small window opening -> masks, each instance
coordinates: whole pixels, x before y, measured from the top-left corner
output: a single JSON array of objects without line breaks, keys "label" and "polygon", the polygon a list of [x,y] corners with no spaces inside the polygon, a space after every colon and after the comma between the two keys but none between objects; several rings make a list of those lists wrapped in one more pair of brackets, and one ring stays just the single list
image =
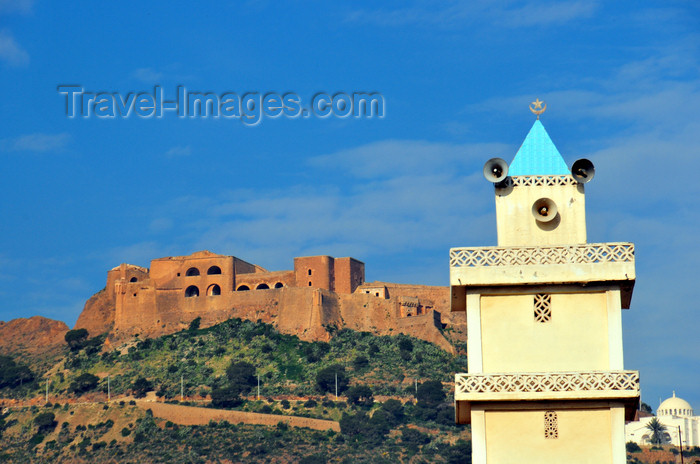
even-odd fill
[{"label": "small window opening", "polygon": [[535,294],[534,297],[534,315],[535,321],[542,323],[546,323],[551,321],[552,314],[551,313],[551,294]]},{"label": "small window opening", "polygon": [[544,415],[544,429],[545,439],[558,439],[558,424],[557,415],[555,411],[546,411]]},{"label": "small window opening", "polygon": [[138,282],[138,281],[137,277],[132,277],[130,280],[130,282]]}]

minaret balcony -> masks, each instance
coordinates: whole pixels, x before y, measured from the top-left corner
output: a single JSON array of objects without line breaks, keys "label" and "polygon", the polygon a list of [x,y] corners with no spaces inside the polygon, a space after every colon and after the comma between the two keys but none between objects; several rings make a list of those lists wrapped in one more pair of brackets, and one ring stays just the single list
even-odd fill
[{"label": "minaret balcony", "polygon": [[634,243],[616,242],[614,243],[595,243],[576,245],[546,246],[480,247],[451,248],[450,253],[450,283],[452,287],[559,284],[565,283],[578,284],[628,281],[625,290],[631,293],[635,278]]},{"label": "minaret balcony", "polygon": [[458,373],[455,377],[455,399],[461,424],[468,420],[471,403],[525,401],[555,401],[566,400],[589,401],[612,401],[625,403],[628,416],[633,416],[638,406],[640,392],[639,371],[593,371],[530,373]]}]

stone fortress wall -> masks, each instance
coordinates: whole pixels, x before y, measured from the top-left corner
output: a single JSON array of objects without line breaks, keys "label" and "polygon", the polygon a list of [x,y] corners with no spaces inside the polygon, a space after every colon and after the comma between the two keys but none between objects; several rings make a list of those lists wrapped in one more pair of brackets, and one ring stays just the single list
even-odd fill
[{"label": "stone fortress wall", "polygon": [[449,314],[449,288],[364,281],[364,263],[353,258],[335,258],[328,256],[294,257],[294,269],[273,272],[235,257],[200,251],[187,256],[167,257],[152,260],[150,269],[123,263],[108,272],[106,288],[88,300],[74,328],[85,328],[93,335],[108,332],[112,341],[135,336],[154,337],[185,329],[193,319],[200,317],[204,328],[234,317],[273,324],[280,332],[297,335],[303,340],[329,340],[328,326],[382,334],[404,333],[435,343],[452,353],[453,348],[440,331],[444,325],[442,314]]}]

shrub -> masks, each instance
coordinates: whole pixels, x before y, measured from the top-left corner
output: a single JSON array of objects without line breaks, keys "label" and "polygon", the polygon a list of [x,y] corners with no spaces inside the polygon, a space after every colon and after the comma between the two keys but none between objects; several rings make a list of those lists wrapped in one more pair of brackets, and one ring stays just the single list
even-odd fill
[{"label": "shrub", "polygon": [[398,344],[400,351],[410,352],[413,351],[413,344],[410,338],[404,337],[402,336],[400,339]]},{"label": "shrub", "polygon": [[255,366],[245,361],[232,361],[226,370],[226,375],[228,379],[229,386],[235,390],[237,390],[239,395],[248,393],[257,383],[255,375]]},{"label": "shrub", "polygon": [[40,433],[49,433],[53,431],[56,427],[57,423],[55,420],[55,416],[53,412],[46,412],[42,413],[35,417],[34,422],[37,426]]},{"label": "shrub", "polygon": [[394,425],[402,423],[405,417],[403,404],[398,400],[394,399],[390,399],[381,404],[381,409],[390,414],[393,419],[391,424]]},{"label": "shrub", "polygon": [[307,408],[314,408],[316,407],[318,403],[314,400],[313,399],[309,399],[304,403],[304,407]]},{"label": "shrub", "polygon": [[230,386],[224,387],[216,387],[212,389],[211,398],[211,404],[215,407],[226,408],[235,407],[241,405],[243,401],[240,395],[240,390]]},{"label": "shrub", "polygon": [[364,356],[360,355],[360,356],[355,357],[353,361],[353,368],[356,370],[361,370],[365,368],[369,365],[369,360]]},{"label": "shrub", "polygon": [[370,406],[374,403],[373,394],[372,390],[368,386],[364,385],[357,385],[348,389],[346,393],[348,403],[363,406]]},{"label": "shrub", "polygon": [[284,409],[289,409],[290,407],[291,406],[289,401],[285,399],[283,399],[280,403],[281,407]]},{"label": "shrub", "polygon": [[32,437],[29,441],[30,446],[35,446],[39,444],[44,441],[45,436],[40,433],[38,433],[33,436]]},{"label": "shrub", "polygon": [[33,372],[26,366],[17,364],[10,356],[0,356],[0,388],[8,387],[15,388],[21,385],[32,382],[35,377]]},{"label": "shrub", "polygon": [[318,371],[316,378],[316,388],[322,393],[335,393],[336,389],[336,375],[337,377],[337,383],[338,393],[345,391],[348,387],[348,381],[345,369],[342,365],[334,364]]},{"label": "shrub", "polygon": [[74,351],[80,350],[84,345],[87,339],[89,334],[87,330],[83,328],[75,330],[70,330],[66,333],[64,338],[71,350]]},{"label": "shrub", "polygon": [[401,430],[402,436],[401,440],[404,445],[410,450],[417,452],[420,446],[430,443],[430,436],[412,428],[404,427]]},{"label": "shrub", "polygon": [[199,330],[201,323],[201,317],[196,318],[190,322],[188,329],[188,331],[193,332]]},{"label": "shrub", "polygon": [[92,374],[88,373],[83,373],[72,382],[69,388],[74,393],[80,394],[96,389],[99,379],[98,377]]},{"label": "shrub", "polygon": [[141,398],[145,397],[147,392],[153,390],[153,384],[144,377],[140,377],[132,384],[132,390],[136,398]]},{"label": "shrub", "polygon": [[632,441],[626,443],[626,451],[630,453],[635,453],[640,452],[642,451],[638,444]]},{"label": "shrub", "polygon": [[125,427],[121,430],[121,435],[124,437],[126,437],[130,435],[131,434],[131,430],[129,428]]}]

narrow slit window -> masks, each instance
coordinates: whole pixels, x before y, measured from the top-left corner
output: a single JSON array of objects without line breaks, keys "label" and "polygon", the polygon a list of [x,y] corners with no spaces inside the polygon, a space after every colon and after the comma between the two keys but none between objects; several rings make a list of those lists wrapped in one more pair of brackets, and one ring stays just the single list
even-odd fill
[{"label": "narrow slit window", "polygon": [[536,322],[545,323],[550,322],[552,317],[551,310],[551,294],[534,294],[534,318]]},{"label": "narrow slit window", "polygon": [[545,439],[558,439],[558,424],[557,415],[555,411],[546,411],[544,415],[544,429]]}]

